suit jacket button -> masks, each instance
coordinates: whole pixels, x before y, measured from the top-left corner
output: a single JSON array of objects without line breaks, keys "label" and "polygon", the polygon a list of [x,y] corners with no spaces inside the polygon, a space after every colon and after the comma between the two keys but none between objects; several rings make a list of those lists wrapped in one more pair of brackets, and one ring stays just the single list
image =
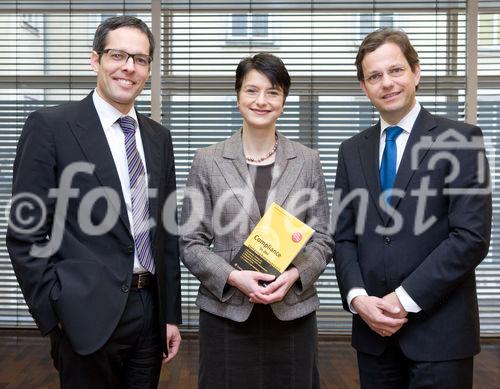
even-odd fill
[{"label": "suit jacket button", "polygon": [[127,253],[129,254],[133,254],[134,252],[134,247],[133,245],[129,245],[128,247],[127,245]]},{"label": "suit jacket button", "polygon": [[128,293],[129,289],[128,285],[124,284],[123,284],[121,288],[124,293]]},{"label": "suit jacket button", "polygon": [[388,236],[384,237],[384,242],[387,246],[388,245],[392,242],[391,241],[390,237],[386,237]]}]

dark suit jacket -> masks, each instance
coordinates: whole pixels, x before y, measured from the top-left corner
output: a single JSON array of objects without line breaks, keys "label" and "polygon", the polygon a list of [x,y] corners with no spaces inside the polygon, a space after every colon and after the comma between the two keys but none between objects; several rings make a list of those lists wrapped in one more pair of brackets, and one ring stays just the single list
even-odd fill
[{"label": "dark suit jacket", "polygon": [[[75,351],[81,354],[89,354],[100,348],[114,331],[125,307],[132,277],[134,246],[118,174],[102,127],[90,94],[84,100],[36,111],[29,115],[20,137],[14,166],[13,196],[31,193],[38,197],[43,205],[30,210],[16,207],[21,203],[14,201],[11,212],[12,220],[17,209],[26,211],[23,215],[30,219],[27,227],[38,227],[24,233],[11,226],[7,232],[7,244],[13,267],[30,311],[43,335],[48,334],[60,321]],[[164,201],[175,189],[174,161],[171,136],[167,129],[145,116],[138,114],[149,180],[149,188],[158,188],[157,197],[149,199],[150,215],[157,223],[151,234],[156,269],[161,331],[165,338],[165,323],[180,323],[180,269],[177,236],[166,231],[160,219]],[[35,257],[31,249],[33,244],[44,245],[52,235],[53,227],[58,221],[54,217],[57,203],[64,205],[66,201],[49,196],[49,190],[60,186],[62,177],[77,161],[95,165],[92,174],[80,172],[72,176],[71,185],[73,193],[66,191],[66,197],[70,197],[67,209],[63,214],[64,231],[60,247],[48,257]],[[100,225],[108,211],[118,220],[109,226],[109,232],[97,235],[87,234],[78,221],[80,207],[93,224]],[[119,196],[119,204],[111,205],[101,196],[90,210],[82,204],[82,199],[94,189],[108,187]],[[47,211],[44,217],[41,207]]]},{"label": "dark suit jacket", "polygon": [[[358,191],[346,207],[333,206],[333,222],[336,226],[335,235],[336,247],[335,266],[344,306],[348,310],[346,295],[354,287],[364,287],[370,295],[381,297],[402,285],[406,291],[422,309],[418,314],[409,314],[409,321],[395,335],[405,355],[414,360],[435,361],[469,357],[479,352],[479,322],[474,269],[487,254],[490,240],[491,218],[491,192],[486,188],[489,181],[488,163],[485,158],[481,130],[477,127],[432,115],[422,108],[409,137],[396,177],[394,188],[404,191],[404,196],[392,198],[390,204],[401,217],[403,225],[394,232],[375,232],[377,226],[393,226],[393,218],[379,206],[380,187],[379,182],[379,154],[380,124],[376,125],[345,141],[340,147],[335,188],[343,200],[349,192]],[[358,315],[353,315],[352,343],[356,349],[377,356],[384,351],[388,340],[373,332]],[[423,205],[415,191],[422,185],[436,191]],[[415,222],[422,211],[423,221],[435,216],[431,226],[420,231],[415,230]],[[355,233],[357,217],[366,222],[363,231]],[[474,139],[478,140],[473,148],[459,145]],[[363,208],[362,193],[366,194],[366,208]],[[458,175],[454,178],[455,164],[458,164]],[[461,188],[474,189],[466,193]],[[414,164],[412,169],[412,149]]]}]

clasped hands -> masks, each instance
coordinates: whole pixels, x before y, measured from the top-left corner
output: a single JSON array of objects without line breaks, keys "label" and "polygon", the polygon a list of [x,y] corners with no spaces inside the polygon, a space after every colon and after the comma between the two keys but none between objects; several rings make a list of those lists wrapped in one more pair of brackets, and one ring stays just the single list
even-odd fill
[{"label": "clasped hands", "polygon": [[395,292],[392,292],[381,298],[373,296],[357,296],[351,301],[352,306],[373,331],[384,337],[393,335],[408,321],[407,316],[407,312],[401,304]]},{"label": "clasped hands", "polygon": [[228,278],[228,283],[242,291],[248,297],[251,303],[269,304],[280,301],[284,298],[288,291],[299,278],[298,270],[292,266],[276,278],[274,275],[253,271],[242,271],[236,270],[231,272]]}]

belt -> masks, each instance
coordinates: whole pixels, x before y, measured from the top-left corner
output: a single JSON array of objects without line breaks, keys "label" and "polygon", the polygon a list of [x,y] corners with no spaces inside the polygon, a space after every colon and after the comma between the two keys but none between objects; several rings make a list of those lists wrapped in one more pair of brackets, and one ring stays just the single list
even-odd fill
[{"label": "belt", "polygon": [[153,276],[151,273],[147,272],[145,273],[141,273],[133,274],[131,284],[131,288],[133,289],[137,289],[148,288],[153,285]]}]

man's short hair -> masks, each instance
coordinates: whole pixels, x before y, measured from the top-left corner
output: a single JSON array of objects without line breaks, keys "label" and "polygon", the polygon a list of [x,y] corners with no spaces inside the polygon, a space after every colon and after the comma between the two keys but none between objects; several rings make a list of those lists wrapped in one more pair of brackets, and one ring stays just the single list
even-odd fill
[{"label": "man's short hair", "polygon": [[362,62],[366,55],[374,51],[384,44],[387,43],[393,43],[399,46],[406,59],[413,73],[415,71],[415,67],[419,64],[418,54],[412,45],[406,33],[403,31],[385,27],[376,30],[367,35],[360,46],[356,57],[355,64],[357,71],[357,77],[359,81],[364,80],[364,76]]},{"label": "man's short hair", "polygon": [[124,15],[112,17],[105,20],[100,24],[96,30],[93,42],[93,50],[100,55],[106,46],[106,40],[109,32],[124,27],[135,28],[147,35],[149,42],[149,54],[152,58],[154,52],[155,44],[154,38],[152,33],[148,26],[140,19],[132,16]]}]

